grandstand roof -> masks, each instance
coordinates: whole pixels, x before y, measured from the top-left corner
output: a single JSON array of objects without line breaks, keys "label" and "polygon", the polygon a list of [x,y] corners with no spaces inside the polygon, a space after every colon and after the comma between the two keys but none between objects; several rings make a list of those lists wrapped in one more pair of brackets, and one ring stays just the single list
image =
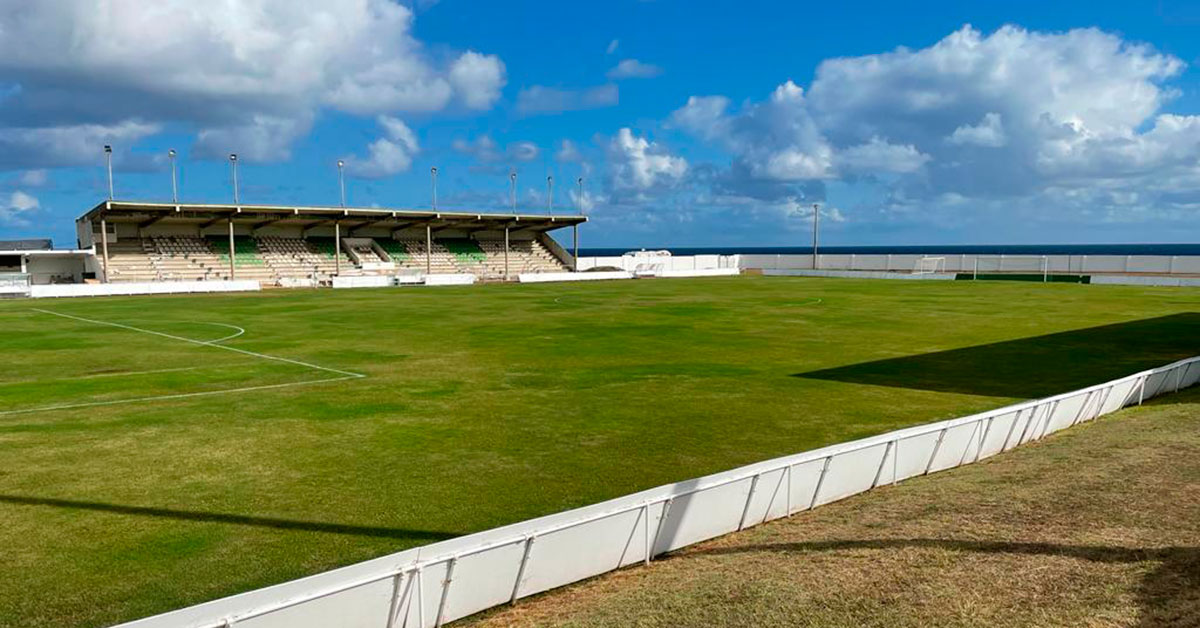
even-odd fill
[{"label": "grandstand roof", "polygon": [[430,225],[438,229],[447,227],[474,229],[504,228],[546,231],[587,222],[587,217],[582,215],[510,214],[452,211],[318,206],[230,204],[162,203],[111,200],[102,202],[81,216],[79,220],[106,220],[110,222],[138,223],[142,227],[161,222],[199,224],[214,224],[232,220],[237,224],[261,225],[274,224],[309,227],[336,221],[351,228],[370,226],[397,229]]}]

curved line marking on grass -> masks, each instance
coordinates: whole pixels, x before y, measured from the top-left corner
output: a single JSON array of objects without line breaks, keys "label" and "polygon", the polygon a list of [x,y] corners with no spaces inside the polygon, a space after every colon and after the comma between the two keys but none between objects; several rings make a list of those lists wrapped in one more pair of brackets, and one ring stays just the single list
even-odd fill
[{"label": "curved line marking on grass", "polygon": [[267,390],[297,386],[365,378],[365,374],[341,370],[283,357],[269,355],[218,344],[217,342],[242,335],[245,329],[231,325],[217,324],[238,329],[239,333],[213,341],[202,341],[122,324],[92,319],[31,307],[33,311],[79,321],[134,331],[203,346],[207,346],[262,359],[287,363],[325,372],[334,373],[338,377],[210,391],[164,395],[117,400],[78,403],[3,411],[0,411],[0,416],[89,407],[107,406],[150,401],[182,399],[223,394]]},{"label": "curved line marking on grass", "polygon": [[210,343],[218,343],[238,337],[245,334],[245,329],[237,326],[223,323],[194,321],[195,323],[200,324],[218,326],[236,330],[237,332],[214,340],[206,341]]}]

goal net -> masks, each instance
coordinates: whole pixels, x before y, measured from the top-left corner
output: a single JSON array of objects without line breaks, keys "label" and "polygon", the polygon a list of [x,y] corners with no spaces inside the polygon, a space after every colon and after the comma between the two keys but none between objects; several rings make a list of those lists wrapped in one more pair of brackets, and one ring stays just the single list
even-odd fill
[{"label": "goal net", "polygon": [[1036,275],[1041,277],[1043,281],[1048,281],[1048,256],[1016,255],[995,255],[989,256],[981,255],[974,258],[973,275],[975,279],[982,274],[1009,274]]},{"label": "goal net", "polygon": [[931,257],[927,256],[919,259],[915,262],[913,274],[929,274],[944,273],[946,270],[946,257]]}]

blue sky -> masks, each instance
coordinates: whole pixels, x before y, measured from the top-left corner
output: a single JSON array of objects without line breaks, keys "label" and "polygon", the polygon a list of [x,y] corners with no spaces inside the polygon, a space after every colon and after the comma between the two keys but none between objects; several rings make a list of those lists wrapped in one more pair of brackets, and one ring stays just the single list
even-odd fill
[{"label": "blue sky", "polygon": [[[52,236],[59,247],[73,244],[73,218],[106,196],[101,145],[114,145],[118,198],[170,200],[165,150],[177,148],[183,201],[230,200],[227,153],[237,151],[243,202],[337,204],[336,159],[347,160],[349,203],[356,206],[429,207],[429,167],[439,167],[439,206],[449,209],[503,210],[508,204],[508,172],[518,171],[522,211],[546,211],[546,176],[556,178],[555,209],[571,212],[580,200],[593,220],[582,235],[591,246],[791,245],[808,241],[812,202],[820,203],[828,244],[1195,242],[1200,211],[1200,4],[1181,2],[844,3],[813,8],[799,3],[682,1],[578,3],[354,0],[335,4],[313,0],[133,3],[54,0],[39,4],[0,1],[0,136],[0,238]],[[579,176],[586,180],[582,200],[573,193]]]}]

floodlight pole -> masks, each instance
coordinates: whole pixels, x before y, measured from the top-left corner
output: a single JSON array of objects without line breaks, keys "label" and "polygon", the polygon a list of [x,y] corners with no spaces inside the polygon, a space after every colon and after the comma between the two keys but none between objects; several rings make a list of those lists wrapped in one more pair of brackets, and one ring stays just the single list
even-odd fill
[{"label": "floodlight pole", "polygon": [[168,150],[168,155],[170,163],[172,187],[172,200],[174,203],[178,203],[178,192],[176,166],[176,152],[173,148]]},{"label": "floodlight pole", "polygon": [[510,276],[509,265],[510,229],[510,227],[506,222],[504,230],[504,277],[507,282]]},{"label": "floodlight pole", "polygon": [[432,237],[431,224],[427,222],[426,227],[426,273],[427,275],[431,274]]},{"label": "floodlight pole", "polygon": [[512,211],[515,215],[517,211],[517,203],[516,199],[517,195],[517,173],[514,171],[509,174],[510,182],[510,200]]},{"label": "floodlight pole", "polygon": [[553,176],[547,176],[547,188],[548,192],[547,197],[547,203],[548,213],[553,213]]},{"label": "floodlight pole", "polygon": [[813,270],[818,269],[819,265],[819,251],[818,247],[819,239],[819,205],[815,202],[812,207],[813,207]]},{"label": "floodlight pole", "polygon": [[111,145],[104,145],[104,150],[106,157],[107,180],[108,182],[109,193],[108,197],[110,201],[114,199],[114,191],[112,165],[112,149]]},{"label": "floodlight pole", "polygon": [[437,211],[437,178],[438,170],[436,166],[431,167],[432,197],[432,205],[434,210]]},{"label": "floodlight pole", "polygon": [[340,276],[340,260],[341,256],[340,227],[340,221],[335,221],[335,276]]},{"label": "floodlight pole", "polygon": [[231,164],[233,191],[233,197],[235,205],[239,203],[237,169],[237,157],[236,153],[230,153],[229,158]]},{"label": "floodlight pole", "polygon": [[346,195],[344,181],[344,161],[340,159],[337,162],[340,193],[341,207],[346,208]]}]

